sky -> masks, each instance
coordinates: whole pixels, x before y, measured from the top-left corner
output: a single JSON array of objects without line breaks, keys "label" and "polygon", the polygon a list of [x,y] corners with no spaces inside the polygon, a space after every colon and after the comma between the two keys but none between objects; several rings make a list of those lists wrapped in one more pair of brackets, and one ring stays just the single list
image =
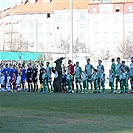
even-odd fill
[{"label": "sky", "polygon": [[16,0],[0,0],[0,10],[2,10],[6,8],[7,8],[8,4],[14,2],[18,1]]}]

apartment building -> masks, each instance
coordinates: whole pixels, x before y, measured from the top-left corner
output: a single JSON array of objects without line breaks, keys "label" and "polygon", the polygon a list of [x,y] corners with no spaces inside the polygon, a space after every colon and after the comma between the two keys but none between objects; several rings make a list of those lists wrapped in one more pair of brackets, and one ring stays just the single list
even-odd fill
[{"label": "apartment building", "polygon": [[116,0],[103,0],[99,3],[95,2],[96,3],[89,3],[88,7],[89,9],[89,41],[91,49],[93,49],[94,52],[97,53],[102,50],[106,51],[107,50],[109,49],[112,54],[119,54],[118,52],[118,48],[121,42],[122,42],[127,39],[131,40],[133,31],[133,2],[131,2],[131,0],[122,1]]},{"label": "apartment building", "polygon": [[[61,47],[61,40],[67,41],[70,35],[70,0],[18,0],[18,2],[14,3],[14,7],[6,9],[1,13],[0,26],[0,50],[10,50],[9,44],[11,43],[13,36],[17,36],[17,34],[21,34],[21,36],[27,45],[25,51],[48,52],[62,52]],[[80,42],[85,44],[88,49],[91,49],[92,53],[96,54],[103,49],[105,51],[109,49],[113,54],[118,53],[117,48],[120,42],[127,38],[131,38],[133,31],[133,4],[132,0],[99,0],[73,0],[73,42],[78,38]],[[19,43],[22,41],[18,41]]]}]

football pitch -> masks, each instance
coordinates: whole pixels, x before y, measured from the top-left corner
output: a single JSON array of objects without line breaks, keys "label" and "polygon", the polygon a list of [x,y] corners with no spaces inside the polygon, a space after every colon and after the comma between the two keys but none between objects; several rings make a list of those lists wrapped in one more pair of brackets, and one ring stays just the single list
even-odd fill
[{"label": "football pitch", "polygon": [[133,133],[133,94],[112,94],[114,95],[108,94],[76,94],[51,93],[53,94],[47,93],[37,93],[33,92],[21,93],[11,93],[5,92],[0,94],[0,133]]}]

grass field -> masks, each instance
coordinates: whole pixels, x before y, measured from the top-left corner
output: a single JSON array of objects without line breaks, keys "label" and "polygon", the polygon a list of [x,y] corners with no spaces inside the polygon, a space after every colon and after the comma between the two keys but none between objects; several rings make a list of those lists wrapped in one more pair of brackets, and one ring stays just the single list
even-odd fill
[{"label": "grass field", "polygon": [[107,94],[69,94],[55,93],[51,94],[47,93],[8,93],[0,93],[0,133],[133,133],[133,94],[113,94],[115,95]]}]

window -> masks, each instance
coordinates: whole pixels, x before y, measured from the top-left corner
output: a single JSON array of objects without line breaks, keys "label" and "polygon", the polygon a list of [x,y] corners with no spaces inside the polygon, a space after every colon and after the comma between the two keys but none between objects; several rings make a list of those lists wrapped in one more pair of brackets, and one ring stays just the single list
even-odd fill
[{"label": "window", "polygon": [[113,43],[118,43],[119,42],[118,37],[113,37]]},{"label": "window", "polygon": [[38,42],[38,47],[39,49],[44,50],[44,47],[43,42]]},{"label": "window", "polygon": [[116,9],[116,12],[118,12],[120,11],[120,7],[116,7],[115,11]]},{"label": "window", "polygon": [[133,26],[128,26],[127,28],[127,32],[133,32]]},{"label": "window", "polygon": [[59,15],[57,15],[57,20],[62,20],[62,15],[57,14]]},{"label": "window", "polygon": [[86,29],[86,25],[84,24],[80,24],[80,29],[82,30]]},{"label": "window", "polygon": [[93,8],[92,11],[92,13],[96,13],[97,12],[96,8]]},{"label": "window", "polygon": [[25,24],[21,24],[20,26],[21,30],[24,29],[25,29]]},{"label": "window", "polygon": [[103,27],[103,32],[105,33],[109,33],[109,28],[107,27]]},{"label": "window", "polygon": [[52,23],[47,23],[47,29],[53,28],[52,27]]},{"label": "window", "polygon": [[80,36],[80,40],[81,42],[85,42],[86,36],[86,34],[85,33],[81,33]]},{"label": "window", "polygon": [[34,33],[29,33],[29,37],[30,39],[34,39]]},{"label": "window", "polygon": [[41,29],[42,27],[42,23],[38,23],[38,29]]},{"label": "window", "polygon": [[127,8],[128,12],[133,12],[133,7],[132,6],[128,6],[128,10]]},{"label": "window", "polygon": [[94,21],[95,23],[98,22],[99,18],[98,17],[94,17]]},{"label": "window", "polygon": [[109,18],[110,17],[103,17],[103,22],[108,22]]},{"label": "window", "polygon": [[85,20],[85,16],[86,18],[85,14],[80,14],[80,20]]},{"label": "window", "polygon": [[131,16],[127,16],[127,20],[128,22],[132,22],[133,20],[133,15]]},{"label": "window", "polygon": [[35,15],[34,14],[30,14],[30,19],[34,19],[35,17]]},{"label": "window", "polygon": [[34,29],[34,23],[30,23],[29,25],[30,29]]},{"label": "window", "polygon": [[50,18],[50,13],[47,13],[47,18]]},{"label": "window", "polygon": [[62,29],[62,25],[60,24],[57,25],[57,30],[61,30]]},{"label": "window", "polygon": [[103,7],[103,13],[108,13],[109,12],[109,8],[107,7]]},{"label": "window", "polygon": [[42,19],[44,16],[44,14],[38,14],[38,19]]},{"label": "window", "polygon": [[26,15],[21,15],[21,19],[26,19]]},{"label": "window", "polygon": [[109,43],[109,37],[104,37],[103,40],[104,43]]},{"label": "window", "polygon": [[47,34],[47,38],[51,38],[52,37],[52,33],[48,32]]},{"label": "window", "polygon": [[41,39],[43,38],[43,33],[38,33],[38,38]]},{"label": "window", "polygon": [[94,27],[94,33],[99,33],[99,27]]},{"label": "window", "polygon": [[94,42],[95,44],[99,43],[99,37],[94,37]]}]

